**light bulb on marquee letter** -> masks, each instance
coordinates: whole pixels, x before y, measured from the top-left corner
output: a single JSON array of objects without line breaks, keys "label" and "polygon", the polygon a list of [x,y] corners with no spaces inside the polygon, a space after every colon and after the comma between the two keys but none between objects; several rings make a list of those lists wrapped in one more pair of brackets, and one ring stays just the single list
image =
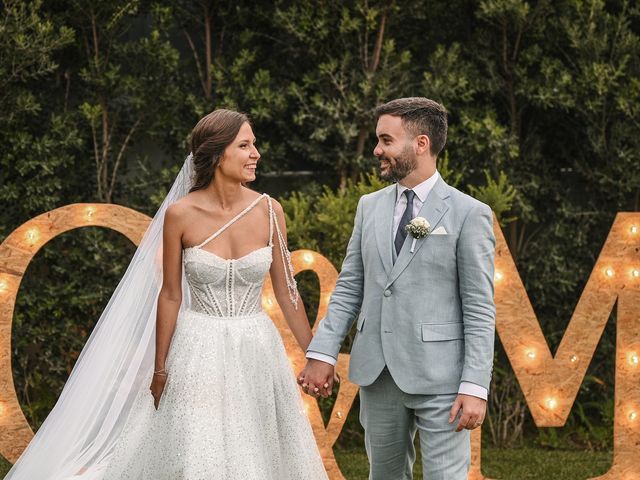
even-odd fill
[{"label": "light bulb on marquee letter", "polygon": [[274,299],[270,296],[268,296],[265,301],[264,300],[266,310],[270,312],[274,309],[275,304]]},{"label": "light bulb on marquee letter", "polygon": [[96,208],[92,206],[90,206],[85,209],[85,218],[87,221],[91,221],[96,211]]},{"label": "light bulb on marquee letter", "polygon": [[632,366],[637,367],[640,363],[640,358],[636,352],[630,352],[628,355],[628,363]]},{"label": "light bulb on marquee letter", "polygon": [[8,289],[8,283],[5,279],[1,278],[0,279],[0,294],[1,294],[5,293]]},{"label": "light bulb on marquee letter", "polygon": [[494,276],[494,280],[497,282],[499,282],[503,280],[504,279],[504,275],[500,270],[496,270]]},{"label": "light bulb on marquee letter", "polygon": [[533,360],[536,358],[536,350],[532,348],[528,349],[527,349],[525,354],[528,359]]},{"label": "light bulb on marquee letter", "polygon": [[547,407],[551,410],[554,410],[558,405],[557,399],[554,397],[550,397],[546,399],[545,403]]},{"label": "light bulb on marquee letter", "polygon": [[613,278],[615,274],[614,270],[610,267],[607,267],[604,272],[607,277],[609,278]]},{"label": "light bulb on marquee letter", "polygon": [[31,228],[26,232],[25,236],[27,241],[30,245],[35,245],[38,241],[40,237],[40,232],[37,228],[33,227],[35,228]]},{"label": "light bulb on marquee letter", "polygon": [[630,233],[634,235],[638,233],[639,231],[639,230],[638,226],[634,225],[633,224],[630,228]]},{"label": "light bulb on marquee letter", "polygon": [[311,265],[314,261],[314,257],[313,254],[307,252],[303,254],[303,260],[307,265]]},{"label": "light bulb on marquee letter", "polygon": [[309,397],[305,395],[303,402],[303,408],[305,415],[308,415],[309,411],[310,411],[311,407],[309,404],[310,400],[311,397]]}]

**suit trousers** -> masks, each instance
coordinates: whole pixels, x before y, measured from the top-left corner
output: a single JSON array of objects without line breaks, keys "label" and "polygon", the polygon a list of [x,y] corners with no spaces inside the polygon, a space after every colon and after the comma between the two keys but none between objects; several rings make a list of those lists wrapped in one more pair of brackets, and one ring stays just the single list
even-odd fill
[{"label": "suit trousers", "polygon": [[415,459],[414,439],[416,431],[419,431],[420,448],[422,456],[424,480],[467,480],[470,463],[470,431],[465,429],[460,432],[454,432],[460,416],[452,423],[448,422],[450,411],[457,394],[422,395],[408,394],[402,391],[396,384],[386,366],[380,375],[371,385],[360,387],[360,421],[365,431],[365,444],[370,466],[369,480],[413,480],[412,472]]}]

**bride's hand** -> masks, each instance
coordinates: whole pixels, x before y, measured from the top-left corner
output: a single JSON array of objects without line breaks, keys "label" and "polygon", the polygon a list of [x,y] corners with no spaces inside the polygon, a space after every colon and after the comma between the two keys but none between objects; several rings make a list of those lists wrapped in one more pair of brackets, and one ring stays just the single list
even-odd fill
[{"label": "bride's hand", "polygon": [[165,375],[154,374],[150,388],[152,395],[154,399],[154,406],[157,411],[159,402],[165,386],[167,378],[167,376]]}]

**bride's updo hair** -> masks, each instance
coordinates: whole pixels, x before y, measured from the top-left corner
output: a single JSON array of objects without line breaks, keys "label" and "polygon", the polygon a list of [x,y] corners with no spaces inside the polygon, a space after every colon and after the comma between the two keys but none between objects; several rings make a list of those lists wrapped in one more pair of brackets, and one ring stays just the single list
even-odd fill
[{"label": "bride's updo hair", "polygon": [[191,192],[205,188],[210,184],[214,177],[216,169],[227,146],[231,144],[238,134],[243,124],[249,122],[247,115],[235,111],[223,109],[218,109],[201,118],[191,133],[190,145],[193,156],[193,164],[195,176]]}]

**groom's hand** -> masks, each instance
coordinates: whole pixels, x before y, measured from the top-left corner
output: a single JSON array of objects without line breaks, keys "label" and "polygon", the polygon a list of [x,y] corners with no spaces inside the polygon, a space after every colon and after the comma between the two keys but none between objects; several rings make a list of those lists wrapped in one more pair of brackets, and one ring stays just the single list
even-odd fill
[{"label": "groom's hand", "polygon": [[308,359],[307,364],[303,370],[298,376],[298,382],[301,386],[304,392],[315,397],[321,396],[326,398],[332,394],[332,388],[334,380],[334,366],[320,360],[312,359]]},{"label": "groom's hand", "polygon": [[486,400],[470,395],[458,394],[450,413],[449,423],[455,422],[454,421],[460,411],[463,412],[455,432],[459,432],[464,429],[472,430],[480,426],[485,418],[486,410]]}]

